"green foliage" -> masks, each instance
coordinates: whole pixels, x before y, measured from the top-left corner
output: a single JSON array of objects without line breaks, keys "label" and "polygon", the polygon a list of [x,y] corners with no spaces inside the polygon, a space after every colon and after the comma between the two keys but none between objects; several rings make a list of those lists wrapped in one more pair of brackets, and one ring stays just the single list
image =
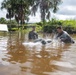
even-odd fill
[{"label": "green foliage", "polygon": [[75,31],[76,31],[76,20],[59,20],[53,19],[45,24],[47,25],[45,26],[43,26],[43,31],[46,32],[51,33],[54,29],[55,31],[58,26],[62,26],[64,30],[65,30],[69,33],[71,33]]},{"label": "green foliage", "polygon": [[47,18],[48,21],[49,19],[50,21],[51,12],[55,12],[54,13],[58,10],[58,5],[61,4],[62,0],[34,0],[34,3],[32,7],[32,14],[35,15],[39,7],[41,15],[41,19],[43,23],[44,25]]},{"label": "green foliage", "polygon": [[42,26],[37,25],[36,28],[37,33],[38,32],[42,32]]},{"label": "green foliage", "polygon": [[75,28],[76,30],[76,20],[66,20],[64,21],[63,22],[63,26],[70,26]]},{"label": "green foliage", "polygon": [[56,26],[49,25],[51,26],[43,26],[43,32],[50,33],[52,33],[53,30],[56,29]]},{"label": "green foliage", "polygon": [[7,23],[8,24],[12,25],[16,25],[17,27],[18,23],[15,21],[17,20],[10,20],[12,21],[8,20]]},{"label": "green foliage", "polygon": [[0,24],[6,24],[7,23],[6,19],[2,17],[1,19],[0,17]]},{"label": "green foliage", "polygon": [[10,29],[9,27],[9,31],[18,31],[18,28],[12,28]]},{"label": "green foliage", "polygon": [[[58,10],[58,5],[62,3],[62,0],[3,0],[1,4],[1,9],[6,9],[7,11],[6,18],[10,19],[10,21],[12,17],[13,18],[14,17],[18,24],[19,23],[24,24],[26,19],[27,22],[29,19],[29,17],[28,17],[30,14],[35,15],[39,7],[41,15],[41,19],[44,25],[45,25],[46,21],[46,20],[50,20],[51,12],[55,12],[54,13]],[[31,6],[31,10],[30,8]]]},{"label": "green foliage", "polygon": [[[58,26],[62,26],[64,30],[65,30],[69,33],[76,32],[76,20],[61,20],[53,19],[51,20],[47,22],[46,21],[46,25],[42,25],[44,24],[41,22],[31,24],[27,25],[29,24],[24,24],[23,27],[23,29],[27,31],[28,29],[27,28],[32,26],[36,26],[36,31],[39,32],[43,32],[41,31],[49,33],[51,33],[54,29],[55,31]],[[4,23],[8,25],[9,29],[10,30],[14,31],[18,30],[18,22],[17,24],[16,20],[13,20],[9,21],[11,20],[7,20],[4,18],[0,18],[0,23],[3,24],[4,24]],[[22,27],[21,25],[20,29]]]},{"label": "green foliage", "polygon": [[1,9],[6,9],[7,11],[6,18],[10,19],[14,17],[19,24],[20,21],[22,25],[25,21],[26,19],[28,22],[29,18],[28,17],[30,13],[31,13],[29,8],[31,7],[29,6],[32,6],[34,2],[33,1],[35,0],[3,0],[3,2],[1,4]]},{"label": "green foliage", "polygon": [[18,23],[14,20],[10,20],[12,21],[8,20],[7,23],[9,30],[10,31],[14,31],[18,30]]},{"label": "green foliage", "polygon": [[35,24],[38,24],[36,25],[43,26],[43,23],[41,22],[39,22]]}]

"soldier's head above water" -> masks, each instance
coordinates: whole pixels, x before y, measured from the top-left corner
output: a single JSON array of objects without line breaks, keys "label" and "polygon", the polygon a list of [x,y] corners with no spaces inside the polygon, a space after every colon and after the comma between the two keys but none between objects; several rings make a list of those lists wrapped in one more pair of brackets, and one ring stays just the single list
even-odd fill
[{"label": "soldier's head above water", "polygon": [[32,26],[32,31],[35,31],[36,27],[34,26]]},{"label": "soldier's head above water", "polygon": [[58,26],[60,27],[57,27],[57,31],[58,33],[62,33],[63,31],[63,30],[62,26]]}]

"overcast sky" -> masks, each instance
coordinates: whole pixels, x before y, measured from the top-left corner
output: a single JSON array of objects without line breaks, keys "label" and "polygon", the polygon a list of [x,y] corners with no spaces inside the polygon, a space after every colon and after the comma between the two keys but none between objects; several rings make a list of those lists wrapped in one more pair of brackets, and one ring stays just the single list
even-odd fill
[{"label": "overcast sky", "polygon": [[[76,19],[76,0],[63,0],[63,2],[60,6],[59,4],[59,9],[56,14],[54,14],[52,13],[50,17],[56,17],[58,19],[63,19],[61,20],[70,19]],[[35,17],[34,16],[30,16],[30,21],[28,22],[39,22],[40,20],[40,13],[38,11]],[[3,17],[5,18],[6,16],[6,11],[4,10],[0,10],[0,18]],[[1,3],[3,0],[0,0],[0,4]],[[0,6],[1,6],[2,5],[0,5]]]}]

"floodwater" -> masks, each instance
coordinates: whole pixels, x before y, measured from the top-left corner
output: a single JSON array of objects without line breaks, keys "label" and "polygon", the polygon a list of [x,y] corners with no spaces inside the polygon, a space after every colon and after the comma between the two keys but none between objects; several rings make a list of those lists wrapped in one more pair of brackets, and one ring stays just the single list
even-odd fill
[{"label": "floodwater", "polygon": [[[61,43],[55,40],[52,40],[52,42],[48,44],[44,45],[42,45],[39,41],[38,43],[28,42],[29,40],[27,38],[27,34],[23,33],[22,34],[20,33],[12,33],[10,34],[0,34],[0,75],[76,75],[76,43],[74,44],[67,44]],[[41,38],[50,39],[51,37],[50,35],[46,35],[47,37],[40,35]],[[76,35],[72,35],[73,38],[76,42]]]}]

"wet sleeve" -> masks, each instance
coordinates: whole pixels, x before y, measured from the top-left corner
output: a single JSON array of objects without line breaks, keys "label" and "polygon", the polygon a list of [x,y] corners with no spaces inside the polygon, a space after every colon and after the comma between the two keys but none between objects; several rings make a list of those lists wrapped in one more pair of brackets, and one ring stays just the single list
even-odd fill
[{"label": "wet sleeve", "polygon": [[71,37],[69,35],[65,34],[65,35],[62,36],[64,37],[60,37],[61,41],[66,42],[71,42]]}]

